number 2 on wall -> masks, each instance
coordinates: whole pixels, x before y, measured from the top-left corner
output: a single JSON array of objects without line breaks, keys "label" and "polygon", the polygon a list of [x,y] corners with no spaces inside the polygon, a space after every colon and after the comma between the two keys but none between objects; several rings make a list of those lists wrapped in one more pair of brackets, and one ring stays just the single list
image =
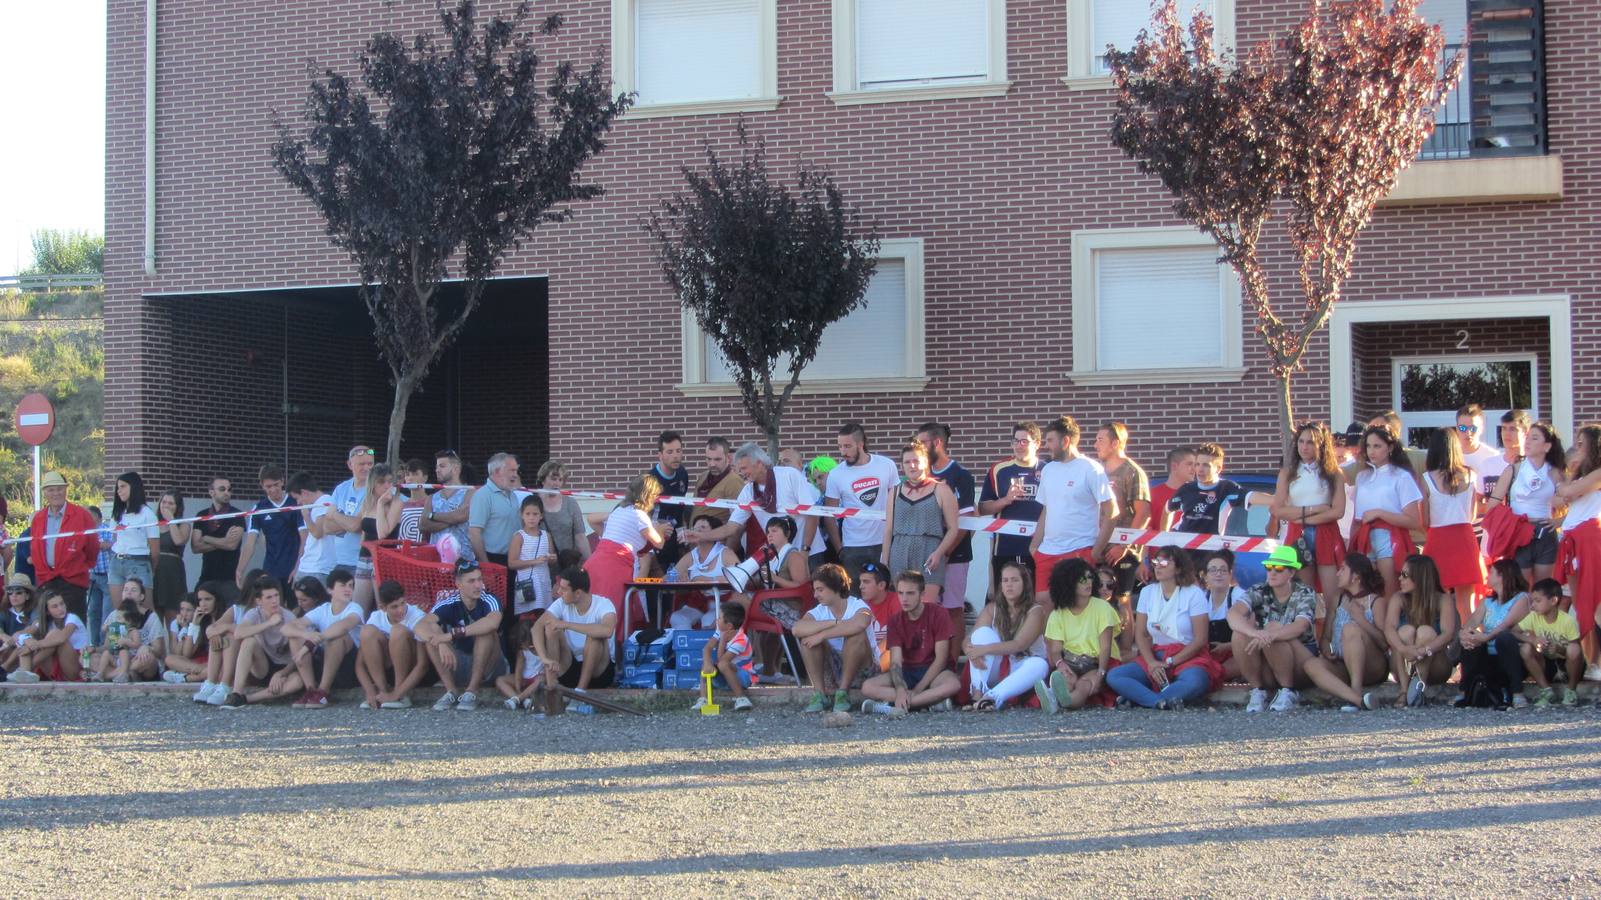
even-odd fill
[{"label": "number 2 on wall", "polygon": [[1458,338],[1455,349],[1468,349],[1468,343],[1470,335],[1468,330],[1462,329],[1455,332]]}]

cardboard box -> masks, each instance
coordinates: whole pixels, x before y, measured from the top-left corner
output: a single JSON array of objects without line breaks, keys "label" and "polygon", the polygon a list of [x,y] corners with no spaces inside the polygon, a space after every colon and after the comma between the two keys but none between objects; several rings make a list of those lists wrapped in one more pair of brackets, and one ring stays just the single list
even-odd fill
[{"label": "cardboard box", "polygon": [[717,637],[717,632],[713,630],[681,629],[675,629],[669,632],[673,640],[673,649],[676,653],[688,650],[699,652],[707,642]]}]

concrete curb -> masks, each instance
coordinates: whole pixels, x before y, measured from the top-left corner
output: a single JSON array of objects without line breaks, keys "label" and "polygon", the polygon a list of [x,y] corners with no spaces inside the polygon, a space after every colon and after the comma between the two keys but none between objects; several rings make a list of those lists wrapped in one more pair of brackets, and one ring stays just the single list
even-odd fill
[{"label": "concrete curb", "polygon": [[[167,697],[177,700],[188,700],[198,688],[195,684],[176,685],[160,682],[121,684],[68,682],[43,682],[35,684],[0,683],[0,702],[79,701],[110,701],[130,698]],[[688,711],[698,694],[692,691],[633,689],[608,689],[594,692],[601,698],[634,705],[650,712]],[[804,706],[811,698],[810,687],[756,687],[747,692],[757,707]],[[1248,700],[1249,687],[1230,683],[1209,696],[1204,706],[1221,709],[1243,708]],[[1301,692],[1301,706],[1313,708],[1336,708],[1343,702],[1315,688]],[[1429,701],[1435,704],[1449,703],[1458,697],[1455,683],[1429,689]],[[337,706],[355,709],[363,698],[359,690],[335,690],[332,698]],[[438,686],[413,691],[414,708],[427,708],[442,694]],[[1398,686],[1388,682],[1371,688],[1381,706],[1387,706],[1397,698]],[[1579,690],[1582,705],[1589,705],[1601,698],[1601,683],[1583,681]],[[501,699],[492,686],[481,692],[480,708],[498,708]],[[1531,703],[1538,691],[1530,684],[1525,692]],[[855,704],[861,702],[860,694],[853,694]],[[719,702],[726,695],[719,693]]]}]

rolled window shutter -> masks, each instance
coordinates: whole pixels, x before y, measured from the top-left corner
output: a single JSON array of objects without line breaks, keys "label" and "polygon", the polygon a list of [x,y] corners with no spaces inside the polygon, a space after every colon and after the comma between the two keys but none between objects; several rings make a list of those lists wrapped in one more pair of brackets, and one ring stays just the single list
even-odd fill
[{"label": "rolled window shutter", "polygon": [[641,105],[752,98],[762,94],[758,0],[637,0],[636,37],[636,80]]},{"label": "rolled window shutter", "polygon": [[[1132,47],[1140,31],[1150,29],[1153,13],[1151,5],[1143,0],[1088,0],[1093,3],[1092,53],[1095,61],[1093,71],[1106,73],[1105,55],[1108,43],[1125,52]],[[1178,8],[1181,20],[1188,24],[1197,9],[1203,9],[1215,18],[1214,0],[1179,0]]]},{"label": "rolled window shutter", "polygon": [[1096,282],[1097,370],[1218,367],[1224,364],[1222,277],[1217,251],[1211,247],[1104,250],[1095,252]]},{"label": "rolled window shutter", "polygon": [[[905,336],[907,285],[905,260],[896,258],[880,259],[864,296],[865,304],[824,330],[817,355],[802,373],[803,380],[854,378],[899,377],[907,374],[907,356]],[[704,337],[707,382],[726,383],[733,381],[732,373],[714,341]],[[789,359],[786,355],[775,366],[775,382],[787,375]]]},{"label": "rolled window shutter", "polygon": [[884,89],[920,84],[977,82],[989,79],[989,0],[943,0],[931,3],[926,0],[857,0],[857,63],[859,89]]},{"label": "rolled window shutter", "polygon": [[1467,0],[1470,17],[1470,71],[1464,75],[1470,78],[1472,154],[1476,156],[1541,155],[1548,152],[1543,14],[1543,0]]}]

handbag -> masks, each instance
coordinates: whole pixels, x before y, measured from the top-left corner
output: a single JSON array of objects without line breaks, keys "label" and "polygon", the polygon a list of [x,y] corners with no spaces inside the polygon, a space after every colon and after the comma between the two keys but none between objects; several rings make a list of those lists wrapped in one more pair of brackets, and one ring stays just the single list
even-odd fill
[{"label": "handbag", "polygon": [[1297,555],[1303,569],[1315,566],[1315,554],[1312,546],[1313,532],[1308,529],[1305,521],[1304,506],[1301,521],[1301,531],[1291,545]]}]

